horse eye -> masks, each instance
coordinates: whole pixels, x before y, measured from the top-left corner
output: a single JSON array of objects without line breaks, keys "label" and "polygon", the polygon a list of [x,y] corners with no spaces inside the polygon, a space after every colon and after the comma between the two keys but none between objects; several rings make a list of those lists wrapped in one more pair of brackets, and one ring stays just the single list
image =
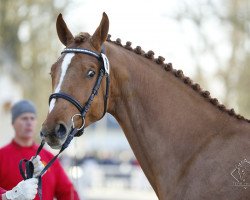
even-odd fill
[{"label": "horse eye", "polygon": [[88,77],[90,78],[94,77],[95,73],[93,70],[89,70],[87,74]]}]

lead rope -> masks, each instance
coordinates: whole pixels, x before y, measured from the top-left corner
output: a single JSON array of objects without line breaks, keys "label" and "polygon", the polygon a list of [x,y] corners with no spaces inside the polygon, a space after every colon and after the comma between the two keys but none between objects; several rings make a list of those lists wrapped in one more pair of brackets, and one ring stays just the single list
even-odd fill
[{"label": "lead rope", "polygon": [[75,172],[74,171],[74,167],[73,166],[71,173],[72,171],[72,176],[74,179],[74,175],[73,174],[75,173],[76,175],[76,190],[79,191],[79,176],[78,165],[77,154],[76,156],[77,148],[77,139],[75,139],[74,142],[74,146],[75,150],[74,159],[75,168]]},{"label": "lead rope", "polygon": [[[61,148],[58,154],[51,159],[49,163],[45,166],[38,176],[34,177],[37,178],[38,178],[38,191],[39,199],[42,200],[42,180],[41,178],[43,174],[47,171],[58,157],[60,153],[61,153],[67,148],[71,141],[79,130],[76,128],[74,128],[70,133]],[[19,170],[24,180],[28,179],[33,177],[34,170],[34,166],[31,160],[23,159],[19,162]],[[43,147],[46,141],[42,140],[40,145],[37,151],[35,156],[32,160],[36,158],[37,154],[38,156]],[[23,163],[25,163],[25,167],[23,169]]]},{"label": "lead rope", "polygon": [[[42,176],[54,162],[62,151],[66,149],[71,141],[78,132],[83,132],[85,123],[84,119],[86,114],[87,113],[94,98],[97,94],[101,83],[102,77],[103,79],[104,73],[106,76],[106,93],[104,97],[104,110],[103,114],[101,118],[105,115],[106,111],[107,101],[109,93],[108,93],[110,79],[109,81],[109,75],[104,72],[103,68],[102,70],[101,68],[99,75],[99,76],[94,87],[92,91],[92,93],[87,102],[84,108],[80,114],[83,120],[83,124],[81,128],[79,129],[75,128],[73,122],[73,128],[66,140],[62,146],[60,151],[59,152],[44,168],[36,178],[38,178],[38,193],[40,200],[42,200],[42,180],[41,178]],[[19,170],[24,180],[28,179],[33,177],[34,170],[34,166],[32,162],[32,161],[26,159],[22,159],[19,164]],[[35,156],[32,160],[35,159],[38,154],[39,154],[45,143],[45,142],[43,139],[38,149]],[[23,163],[25,163],[25,170],[23,170]],[[66,95],[61,93],[61,95],[65,96]],[[73,115],[72,119],[72,121],[74,117]],[[25,173],[26,171],[26,175],[25,177]],[[51,101],[51,96],[50,99]]]}]

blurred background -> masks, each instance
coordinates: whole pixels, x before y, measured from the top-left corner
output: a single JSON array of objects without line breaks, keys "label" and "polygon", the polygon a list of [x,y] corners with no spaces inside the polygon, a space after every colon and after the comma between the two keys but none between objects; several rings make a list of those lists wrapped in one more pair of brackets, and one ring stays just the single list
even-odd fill
[{"label": "blurred background", "polygon": [[[166,62],[171,62],[175,69],[182,69],[185,75],[189,76],[229,108],[233,108],[248,119],[250,115],[250,95],[249,91],[250,77],[250,0],[161,0],[147,1],[139,0],[135,1],[129,0],[124,1],[114,0],[17,0],[0,0],[0,131],[0,148],[14,137],[10,119],[10,108],[13,103],[23,98],[31,99],[38,106],[38,132],[48,110],[48,98],[51,91],[50,68],[52,63],[57,60],[63,47],[57,36],[55,25],[58,14],[62,13],[69,28],[74,35],[83,32],[93,33],[101,20],[103,11],[109,15],[111,40],[121,38],[123,44],[130,40],[133,47],[141,46],[144,51],[153,50],[156,56],[160,55],[166,58]],[[134,156],[124,135],[116,121],[110,114],[103,119],[85,130],[85,134],[73,141],[69,148],[63,154],[60,159],[83,199],[90,200],[108,200],[157,199]],[[40,142],[39,135],[36,142]]]}]

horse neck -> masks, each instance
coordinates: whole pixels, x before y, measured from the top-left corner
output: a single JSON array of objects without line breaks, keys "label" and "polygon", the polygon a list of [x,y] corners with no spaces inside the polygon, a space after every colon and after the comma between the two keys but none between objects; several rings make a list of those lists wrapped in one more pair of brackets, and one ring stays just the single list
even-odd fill
[{"label": "horse neck", "polygon": [[[123,130],[143,170],[157,194],[158,194],[159,183],[163,177],[171,179],[170,183],[173,183],[174,179],[178,177],[177,171],[180,171],[182,166],[204,145],[214,134],[222,131],[229,118],[229,116],[207,101],[189,86],[185,85],[182,81],[169,72],[164,71],[158,64],[133,52],[112,43],[107,43],[107,55],[110,61],[111,67],[111,90],[109,104],[109,112],[116,118]],[[166,177],[162,174],[169,174]]]}]

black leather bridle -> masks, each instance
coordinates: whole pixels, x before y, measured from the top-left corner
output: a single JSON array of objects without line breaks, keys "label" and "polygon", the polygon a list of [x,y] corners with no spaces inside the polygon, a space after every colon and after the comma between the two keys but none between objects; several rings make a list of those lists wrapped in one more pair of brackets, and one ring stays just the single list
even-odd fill
[{"label": "black leather bridle", "polygon": [[[101,64],[101,65],[97,79],[93,88],[90,96],[84,106],[81,105],[78,100],[77,100],[73,97],[65,93],[61,92],[51,94],[49,98],[49,104],[54,97],[55,99],[62,98],[68,101],[72,104],[79,110],[80,114],[76,114],[81,117],[83,121],[81,128],[79,128],[77,134],[74,136],[81,136],[84,130],[85,121],[85,117],[89,109],[94,98],[98,93],[98,91],[100,87],[102,79],[105,74],[106,78],[106,93],[104,97],[104,107],[103,114],[101,118],[105,115],[107,107],[107,103],[109,92],[109,84],[110,80],[109,75],[109,62],[105,54],[104,55],[104,50],[99,54],[89,50],[80,48],[67,48],[62,51],[62,54],[69,53],[80,53],[95,57]],[[74,125],[74,118],[75,114],[72,118],[73,127]]]},{"label": "black leather bridle", "polygon": [[[61,92],[51,94],[49,98],[49,105],[52,99],[62,98],[68,101],[74,105],[78,109],[80,113],[72,116],[72,125],[71,130],[66,139],[59,152],[44,168],[36,178],[38,178],[38,194],[40,199],[42,199],[42,176],[54,162],[62,151],[66,149],[71,141],[75,136],[79,136],[83,134],[85,126],[85,118],[88,111],[94,98],[98,93],[101,83],[102,79],[105,74],[106,78],[106,93],[104,97],[104,108],[102,117],[100,119],[104,116],[107,110],[107,103],[109,92],[109,84],[110,80],[109,75],[109,62],[103,50],[100,54],[94,52],[86,49],[78,48],[65,48],[62,52],[62,54],[67,53],[80,53],[92,56],[96,58],[101,64],[98,76],[94,86],[91,94],[84,106],[81,105],[78,100],[71,96],[65,93]],[[22,159],[19,164],[19,169],[22,176],[24,180],[33,177],[34,167],[32,161],[26,159]],[[83,121],[81,128],[76,128],[74,125],[74,116],[81,116]],[[43,139],[35,155],[32,160],[39,154],[45,144],[45,140]]]}]

